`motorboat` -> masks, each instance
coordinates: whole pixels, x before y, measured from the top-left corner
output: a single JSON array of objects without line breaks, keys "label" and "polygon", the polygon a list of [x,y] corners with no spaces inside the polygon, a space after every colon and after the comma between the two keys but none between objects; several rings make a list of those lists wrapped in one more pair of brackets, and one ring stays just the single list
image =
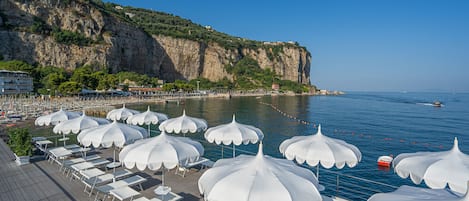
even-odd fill
[{"label": "motorboat", "polygon": [[390,167],[393,160],[393,157],[391,156],[380,156],[377,161],[378,166],[385,167]]},{"label": "motorboat", "polygon": [[437,107],[441,107],[442,105],[443,104],[439,101],[434,101],[432,104],[432,106]]}]

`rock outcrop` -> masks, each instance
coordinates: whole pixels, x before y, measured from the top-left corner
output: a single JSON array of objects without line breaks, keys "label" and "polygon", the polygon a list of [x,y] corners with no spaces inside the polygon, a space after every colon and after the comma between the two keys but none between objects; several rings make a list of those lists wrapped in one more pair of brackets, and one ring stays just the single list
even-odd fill
[{"label": "rock outcrop", "polygon": [[[107,13],[85,0],[70,0],[66,1],[50,0],[37,0],[33,1],[17,0],[1,0],[0,5],[0,53],[6,61],[16,59],[43,65],[49,65],[62,67],[71,70],[86,64],[102,67],[108,67],[112,72],[129,71],[148,74],[165,80],[190,79],[201,77],[216,81],[225,77],[232,79],[232,75],[225,71],[225,66],[232,65],[241,58],[248,56],[258,61],[262,68],[271,68],[284,79],[295,81],[306,84],[310,82],[309,78],[311,57],[308,51],[302,47],[291,45],[274,44],[267,46],[256,48],[241,47],[236,49],[228,49],[214,42],[203,42],[160,35],[151,35],[129,22]],[[89,45],[64,44],[56,41],[50,32],[53,28],[81,34],[95,41]],[[49,28],[42,33],[31,31],[31,27],[42,23]],[[273,56],[271,47],[281,47]]]}]

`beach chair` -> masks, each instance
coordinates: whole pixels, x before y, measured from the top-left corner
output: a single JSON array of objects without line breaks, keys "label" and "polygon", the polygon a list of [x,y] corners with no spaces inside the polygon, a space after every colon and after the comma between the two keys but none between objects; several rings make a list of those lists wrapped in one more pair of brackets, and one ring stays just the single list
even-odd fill
[{"label": "beach chair", "polygon": [[178,164],[176,169],[174,173],[183,177],[185,176],[186,172],[188,172],[190,168],[198,166],[200,166],[200,169],[203,169],[207,167],[212,167],[213,165],[213,161],[203,157],[199,157],[196,161],[186,161],[186,162],[182,164]]},{"label": "beach chair", "polygon": [[71,151],[66,149],[63,147],[58,147],[56,148],[50,149],[46,152],[48,152],[47,156],[50,163],[56,162],[57,164],[61,164],[60,160],[66,160],[64,159],[72,155],[72,153]]},{"label": "beach chair", "polygon": [[138,175],[134,175],[136,176],[129,177],[125,179],[121,180],[111,183],[107,184],[102,186],[96,187],[97,192],[96,193],[95,201],[98,200],[99,193],[103,193],[104,195],[103,200],[106,200],[108,195],[111,190],[127,186],[134,186],[138,185],[140,188],[140,190],[143,190],[143,188],[141,184],[146,181],[148,180]]},{"label": "beach chair", "polygon": [[115,197],[116,198],[121,201],[128,199],[133,200],[133,197],[136,196],[140,195],[140,193],[133,189],[127,186],[119,188],[110,190],[109,193],[113,198],[112,200],[114,201]]},{"label": "beach chair", "polygon": [[[70,166],[70,169],[72,173],[71,179],[76,178],[80,178],[80,175],[78,175],[79,172],[84,170],[96,167],[98,167],[109,163],[112,162],[106,159],[95,159],[97,160],[88,161],[76,164]],[[67,175],[68,177],[68,174]]]},{"label": "beach chair", "polygon": [[[133,174],[134,173],[130,171],[125,169],[123,170],[117,171],[114,173],[110,174],[106,174],[98,176],[93,178],[82,180],[82,184],[83,182],[85,186],[84,188],[84,192],[88,193],[90,197],[95,187],[98,186],[108,183],[112,182],[114,180],[112,179],[119,180],[129,176]],[[87,189],[90,188],[90,191],[88,192]]]},{"label": "beach chair", "polygon": [[67,169],[70,169],[70,166],[75,164],[84,162],[89,161],[96,160],[101,158],[100,156],[95,154],[95,155],[86,156],[86,158],[80,157],[82,158],[76,158],[68,160],[63,161],[60,165],[62,166],[60,167],[64,169],[64,175]]}]

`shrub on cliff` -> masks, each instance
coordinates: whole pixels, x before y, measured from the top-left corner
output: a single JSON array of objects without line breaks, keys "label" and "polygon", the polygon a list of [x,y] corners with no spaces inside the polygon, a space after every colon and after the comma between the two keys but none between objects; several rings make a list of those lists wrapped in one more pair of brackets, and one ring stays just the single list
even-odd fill
[{"label": "shrub on cliff", "polygon": [[71,44],[82,46],[87,46],[95,42],[91,39],[80,33],[66,30],[54,29],[52,33],[53,36],[56,42],[68,45],[73,45]]}]

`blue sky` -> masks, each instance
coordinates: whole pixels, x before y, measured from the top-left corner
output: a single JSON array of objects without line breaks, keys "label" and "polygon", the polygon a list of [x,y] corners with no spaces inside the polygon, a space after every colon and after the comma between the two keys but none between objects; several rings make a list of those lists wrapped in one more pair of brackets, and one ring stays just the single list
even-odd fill
[{"label": "blue sky", "polygon": [[329,0],[257,1],[239,0],[235,1],[205,0],[206,1],[179,0],[155,1],[151,0],[111,0],[116,3],[166,12],[189,19],[201,25],[210,25],[217,30],[232,35],[263,41],[297,41],[312,53],[311,76],[312,83],[323,89],[353,91],[432,91],[469,92],[469,1],[457,0],[374,0],[367,1]]}]

